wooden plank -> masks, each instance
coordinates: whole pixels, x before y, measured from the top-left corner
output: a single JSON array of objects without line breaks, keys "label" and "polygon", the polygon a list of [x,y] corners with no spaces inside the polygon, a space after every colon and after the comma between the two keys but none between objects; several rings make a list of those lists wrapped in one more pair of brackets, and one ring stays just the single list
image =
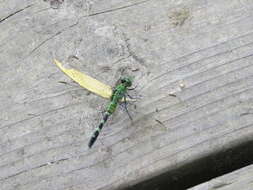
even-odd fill
[{"label": "wooden plank", "polygon": [[[130,0],[120,1],[116,0],[86,1],[64,1],[56,6],[47,1],[36,2],[25,0],[0,1],[0,72],[1,86],[0,97],[0,181],[2,189],[93,189],[114,189],[130,186],[220,150],[251,139],[253,135],[252,98],[253,67],[252,62],[253,38],[253,2],[248,0],[198,0],[184,1],[150,0],[136,1]],[[90,95],[60,72],[52,62],[55,57],[69,66],[89,74],[107,84],[113,84],[123,72],[135,76],[135,84],[138,84],[137,92],[144,97],[136,103],[137,108],[129,107],[134,116],[134,122],[130,121],[125,113],[119,110],[111,119],[104,129],[93,149],[89,150],[87,144],[93,128],[98,124],[101,117],[99,113],[106,102],[96,96]],[[58,81],[65,81],[70,85],[64,85]]]},{"label": "wooden plank", "polygon": [[245,190],[251,190],[253,186],[253,182],[252,178],[253,172],[253,165],[251,165],[233,172],[217,178],[211,180],[205,183],[199,185],[188,190],[211,190],[215,189],[222,190],[238,190],[236,189]]}]

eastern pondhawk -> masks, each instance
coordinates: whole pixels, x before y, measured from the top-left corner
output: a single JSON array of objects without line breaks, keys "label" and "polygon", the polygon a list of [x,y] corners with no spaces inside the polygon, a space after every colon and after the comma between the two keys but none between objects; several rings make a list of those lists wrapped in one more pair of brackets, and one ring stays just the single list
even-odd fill
[{"label": "eastern pondhawk", "polygon": [[105,98],[109,98],[111,100],[110,101],[106,108],[105,113],[102,120],[99,125],[95,130],[88,144],[89,148],[91,148],[98,136],[105,123],[110,115],[115,112],[116,108],[119,103],[123,102],[124,104],[125,109],[130,119],[132,120],[132,119],[127,109],[126,103],[128,99],[125,97],[127,96],[132,99],[134,99],[126,92],[129,90],[133,90],[134,88],[130,89],[129,87],[131,87],[133,81],[132,77],[121,77],[116,84],[114,88],[112,88],[109,86],[102,83],[101,82],[74,69],[68,69],[64,68],[60,62],[56,60],[54,60],[55,64],[65,73],[71,78],[78,83],[83,87],[94,93],[99,95]]},{"label": "eastern pondhawk", "polygon": [[107,106],[106,111],[104,115],[102,120],[99,125],[95,130],[88,144],[88,145],[90,149],[96,140],[102,128],[110,115],[114,113],[118,104],[124,99],[124,104],[129,117],[131,118],[130,114],[129,114],[126,106],[126,102],[127,90],[132,90],[128,88],[131,87],[132,83],[132,78],[130,77],[122,77],[119,81],[117,85],[114,87],[112,95],[110,98],[110,101],[108,105]]}]

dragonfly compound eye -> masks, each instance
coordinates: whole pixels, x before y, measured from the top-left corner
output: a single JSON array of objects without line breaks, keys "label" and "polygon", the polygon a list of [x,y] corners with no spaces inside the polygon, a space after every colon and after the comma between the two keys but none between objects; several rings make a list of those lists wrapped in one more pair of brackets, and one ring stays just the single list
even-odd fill
[{"label": "dragonfly compound eye", "polygon": [[129,79],[127,79],[126,82],[126,86],[130,87],[132,85],[132,81]]},{"label": "dragonfly compound eye", "polygon": [[125,84],[128,88],[129,87],[132,85],[132,81],[131,78],[125,77],[121,79],[121,83]]}]

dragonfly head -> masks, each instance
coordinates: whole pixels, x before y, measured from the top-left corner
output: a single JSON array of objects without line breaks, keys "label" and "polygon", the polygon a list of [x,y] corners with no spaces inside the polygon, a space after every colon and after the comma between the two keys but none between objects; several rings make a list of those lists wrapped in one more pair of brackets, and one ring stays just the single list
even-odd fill
[{"label": "dragonfly head", "polygon": [[126,87],[130,87],[132,84],[133,79],[130,77],[122,77],[121,79],[121,83],[123,83]]}]

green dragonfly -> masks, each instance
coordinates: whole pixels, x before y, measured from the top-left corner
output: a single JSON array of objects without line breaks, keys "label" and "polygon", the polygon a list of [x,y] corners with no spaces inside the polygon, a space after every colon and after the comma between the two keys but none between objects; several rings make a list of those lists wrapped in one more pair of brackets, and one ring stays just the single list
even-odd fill
[{"label": "green dragonfly", "polygon": [[132,78],[130,77],[121,77],[121,78],[117,84],[115,86],[113,90],[112,96],[110,97],[110,101],[106,108],[106,110],[102,120],[99,125],[95,130],[88,144],[88,145],[90,149],[96,140],[105,123],[108,119],[109,116],[114,113],[118,104],[122,102],[123,99],[124,101],[125,109],[127,113],[131,120],[133,120],[132,119],[128,111],[126,104],[126,98],[127,94],[129,96],[127,93],[128,90],[132,90],[133,89],[128,88],[132,86]]},{"label": "green dragonfly", "polygon": [[[88,90],[102,97],[110,99],[110,101],[107,106],[102,120],[99,125],[95,130],[89,142],[88,146],[90,149],[95,142],[99,134],[110,115],[114,113],[118,105],[119,104],[123,103],[125,109],[130,119],[132,120],[132,118],[129,113],[127,107],[127,101],[133,100],[134,98],[130,96],[127,92],[128,90],[132,90],[136,88],[129,88],[132,86],[133,78],[131,77],[121,77],[113,88],[89,76],[74,69],[68,69],[64,67],[63,66],[59,61],[55,60],[54,59],[54,63],[66,74],[72,79]],[[126,97],[128,96],[129,98]]]}]

